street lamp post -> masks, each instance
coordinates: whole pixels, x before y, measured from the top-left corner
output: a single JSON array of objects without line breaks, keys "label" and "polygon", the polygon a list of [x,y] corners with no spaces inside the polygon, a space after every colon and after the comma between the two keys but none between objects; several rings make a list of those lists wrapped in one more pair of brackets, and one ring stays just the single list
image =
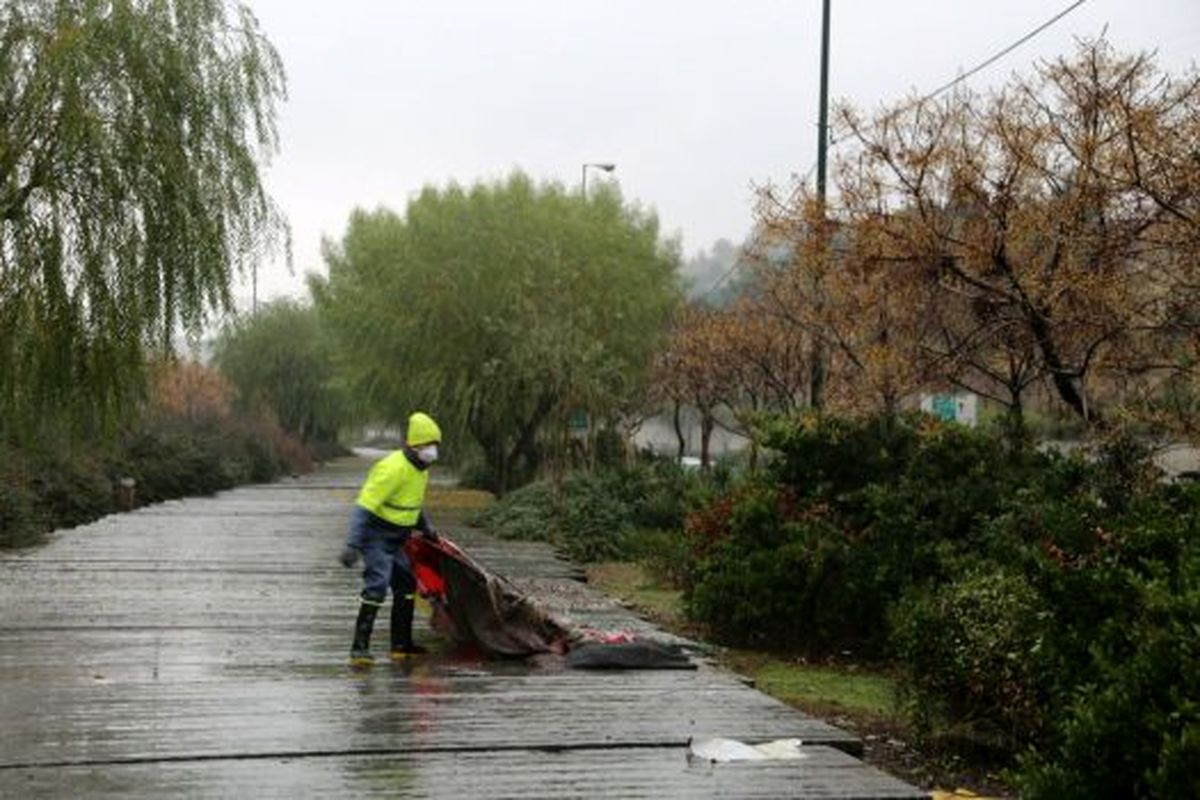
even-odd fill
[{"label": "street lamp post", "polygon": [[587,172],[588,168],[593,168],[602,170],[609,173],[613,172],[617,166],[613,163],[584,163],[581,168],[582,182],[581,180],[582,194],[586,200],[587,192]]},{"label": "street lamp post", "polygon": [[[585,203],[587,198],[587,172],[589,168],[598,169],[611,174],[617,166],[613,163],[605,162],[590,162],[582,164],[581,171],[581,195]],[[586,411],[573,411],[567,424],[569,434],[581,434],[586,437],[589,429]]]}]

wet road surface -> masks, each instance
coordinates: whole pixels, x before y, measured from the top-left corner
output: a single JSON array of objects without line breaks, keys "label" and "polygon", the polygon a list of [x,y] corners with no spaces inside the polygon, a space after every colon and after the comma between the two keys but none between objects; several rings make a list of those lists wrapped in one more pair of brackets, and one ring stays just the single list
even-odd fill
[{"label": "wet road surface", "polygon": [[[359,587],[357,572],[336,566],[352,498],[368,462],[348,459],[305,478],[157,505],[56,534],[43,548],[0,556],[0,796],[41,797],[223,797],[328,796],[564,798],[575,797],[727,797],[916,798],[926,795],[854,759],[861,746],[853,736],[795,711],[701,661],[696,671],[593,672],[565,670],[558,659],[490,663],[451,650],[417,620],[417,638],[436,652],[397,666],[383,661],[364,673],[349,670],[346,660]],[[575,579],[579,571],[539,543],[498,542],[477,529],[442,527],[484,565],[510,577],[573,622],[670,638]],[[688,764],[687,741],[713,736],[756,742],[797,737],[807,744],[805,759],[738,764]],[[385,613],[375,634],[376,650],[387,638]]]}]

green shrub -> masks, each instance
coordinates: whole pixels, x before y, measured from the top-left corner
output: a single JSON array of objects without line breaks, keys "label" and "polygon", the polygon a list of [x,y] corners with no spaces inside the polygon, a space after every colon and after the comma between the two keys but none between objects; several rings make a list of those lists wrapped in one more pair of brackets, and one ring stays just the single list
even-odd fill
[{"label": "green shrub", "polygon": [[890,479],[902,471],[902,465],[910,459],[910,452],[916,444],[917,429],[906,421],[881,418],[859,422],[845,418],[808,413],[798,418],[784,418],[764,425],[764,446],[775,453],[770,472],[776,481],[795,490],[800,497],[827,500],[835,499],[845,492]]},{"label": "green shrub", "polygon": [[704,523],[691,522],[688,533],[699,552],[690,585],[684,588],[689,616],[707,625],[714,636],[728,643],[817,654],[847,647],[870,649],[872,630],[883,610],[874,606],[873,572],[859,563],[872,552],[860,547],[838,517],[819,505],[802,510],[789,492],[765,486],[744,486],[727,508],[724,531],[719,530],[722,503],[700,516]]},{"label": "green shrub", "polygon": [[770,469],[762,481],[717,496],[687,520],[691,570],[684,581],[688,612],[723,640],[775,650],[825,653],[849,646],[866,655],[889,654],[905,678],[913,709],[926,730],[1014,754],[1028,747],[1020,779],[1031,796],[1197,796],[1194,771],[1200,739],[1197,675],[1200,618],[1194,550],[1200,546],[1200,488],[1164,485],[1137,439],[1117,433],[1089,453],[1070,457],[1028,449],[1002,432],[971,431],[918,416],[857,421],[809,416],[767,424],[765,444],[773,450]]},{"label": "green shrub", "polygon": [[1142,562],[1152,575],[1126,570],[1126,577],[1138,600],[1132,614],[1119,614],[1095,631],[1087,678],[1074,688],[1070,703],[1056,715],[1056,733],[1049,746],[1025,756],[1018,779],[1025,797],[1038,798],[1189,798],[1200,796],[1200,671],[1200,551],[1192,535],[1179,571]]},{"label": "green shrub", "polygon": [[689,540],[681,529],[653,529],[639,528],[627,537],[628,556],[644,565],[656,579],[673,589],[682,589],[688,584],[689,576],[695,569]]},{"label": "green shrub", "polygon": [[45,533],[55,528],[75,526],[90,521],[111,511],[113,502],[112,484],[108,476],[107,464],[97,450],[79,454],[42,448],[35,450],[0,447],[0,547],[17,547],[33,545],[42,541]]},{"label": "green shrub", "polygon": [[[206,414],[160,411],[146,414],[135,427],[124,431],[115,442],[72,441],[67,437],[28,437],[21,446],[0,440],[0,547],[21,546],[38,542],[45,531],[87,523],[114,510],[114,484],[123,477],[136,480],[135,501],[142,504],[192,495],[204,495],[245,483],[271,480],[284,473],[304,471],[311,467],[311,456],[305,447],[268,420]],[[190,398],[189,392],[180,390],[176,395]]]},{"label": "green shrub", "polygon": [[819,649],[859,641],[856,635],[860,622],[857,608],[830,600],[832,595],[848,599],[852,594],[840,591],[838,584],[848,576],[848,552],[840,532],[817,520],[787,526],[787,541],[772,549],[741,549],[735,537],[721,544],[714,556],[699,566],[700,574],[687,598],[687,610],[693,618],[703,620],[719,640],[736,645],[803,650]]},{"label": "green shrub", "polygon": [[[1003,551],[993,543],[1008,540],[1003,568],[988,567],[960,552],[955,556],[966,577],[938,588],[911,592],[892,613],[894,654],[906,677],[920,721],[935,730],[964,733],[1005,745],[1012,754],[1029,748],[1018,777],[1028,797],[1194,797],[1193,761],[1200,728],[1200,652],[1195,635],[1200,631],[1200,492],[1194,487],[1155,486],[1130,493],[1124,513],[1116,513],[1096,497],[1109,477],[1099,473],[1072,496],[1024,492],[1025,501],[987,524],[992,556]],[[1023,651],[1030,656],[1008,664],[999,656]]]},{"label": "green shrub", "polygon": [[32,491],[10,479],[0,475],[0,549],[23,547],[39,543],[46,530],[45,522],[35,513],[36,496]]},{"label": "green shrub", "polygon": [[635,531],[642,529],[664,529],[681,527],[692,498],[703,494],[702,480],[672,465],[654,464],[570,475],[560,482],[542,481],[527,485],[508,494],[488,510],[476,516],[475,523],[486,527],[502,538],[548,541],[558,545],[573,559],[584,562],[635,558],[637,554]]},{"label": "green shrub", "polygon": [[139,502],[150,503],[192,495],[207,495],[235,484],[219,456],[215,443],[185,430],[146,430],[138,433],[130,440],[124,455],[133,467],[133,476],[137,482],[137,494]]},{"label": "green shrub", "polygon": [[37,516],[47,524],[53,521],[53,527],[71,527],[89,522],[111,512],[113,508],[113,485],[106,462],[95,454],[49,454],[41,453],[30,461],[31,476],[30,487],[36,498]]},{"label": "green shrub", "polygon": [[1010,752],[1039,736],[1043,725],[1044,648],[1051,632],[1050,614],[1042,599],[1024,577],[990,565],[977,564],[975,570],[948,584],[911,590],[891,611],[891,646],[901,669],[901,685],[911,700],[919,727],[925,734],[953,729],[954,735]]},{"label": "green shrub", "polygon": [[556,515],[553,485],[548,480],[527,485],[507,494],[497,502],[474,517],[473,522],[486,528],[500,538],[552,542],[557,541]]},{"label": "green shrub", "polygon": [[1150,447],[1125,429],[1120,429],[1104,439],[1098,449],[1099,467],[1096,471],[1097,494],[1108,509],[1118,512],[1124,511],[1131,500],[1152,491],[1162,478],[1162,473],[1152,460]]},{"label": "green shrub", "polygon": [[559,538],[572,559],[583,562],[614,560],[625,556],[627,539],[633,528],[633,515],[631,507],[621,496],[619,487],[602,475],[596,476],[580,474],[570,477],[556,496],[556,521]]},{"label": "green shrub", "polygon": [[[696,620],[719,630],[730,630],[730,611],[708,601],[707,595],[731,566],[724,561],[757,557],[758,550],[768,551],[763,561],[788,558],[796,572],[790,580],[774,581],[748,574],[744,580],[756,582],[755,602],[770,607],[795,604],[795,598],[762,597],[761,590],[814,598],[806,613],[809,623],[778,639],[760,630],[752,634],[777,649],[792,648],[815,654],[851,646],[869,656],[883,656],[887,640],[887,611],[912,585],[953,577],[957,555],[974,557],[991,546],[983,523],[1006,508],[1019,491],[1038,484],[1040,476],[1061,460],[1053,456],[1013,450],[1001,435],[973,431],[920,416],[860,422],[810,415],[768,426],[767,443],[777,452],[765,482],[772,487],[779,507],[775,516],[744,517],[742,505],[759,503],[758,497],[730,495],[689,521],[689,530],[701,555],[729,534],[721,529],[743,516],[743,528],[733,547],[723,547],[711,560],[697,556],[696,589],[701,595],[689,607]],[[828,524],[802,527],[800,548],[793,539],[777,540],[791,522],[817,517]],[[737,610],[738,619],[761,619],[761,611]]]},{"label": "green shrub", "polygon": [[274,428],[259,424],[206,421],[189,424],[177,419],[144,426],[127,437],[120,450],[119,459],[137,483],[138,502],[151,503],[186,496],[208,495],[245,483],[270,481],[284,473],[301,471],[311,464],[310,457],[303,448]]}]

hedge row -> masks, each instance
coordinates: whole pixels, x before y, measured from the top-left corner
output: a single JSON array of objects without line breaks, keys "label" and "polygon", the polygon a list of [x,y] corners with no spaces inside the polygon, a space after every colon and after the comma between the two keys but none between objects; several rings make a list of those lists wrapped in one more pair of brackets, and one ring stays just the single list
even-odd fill
[{"label": "hedge row", "polygon": [[39,543],[48,531],[86,523],[117,510],[123,500],[117,487],[124,478],[134,480],[132,499],[139,505],[187,496],[205,495],[246,483],[268,481],[282,475],[311,468],[311,458],[305,449],[270,425],[218,420],[167,419],[145,424],[107,445],[26,448],[0,444],[0,548],[23,547]]},{"label": "hedge row", "polygon": [[655,539],[651,531],[665,531],[665,539],[683,544],[681,533],[687,514],[707,497],[716,483],[666,460],[650,460],[631,467],[611,468],[592,473],[574,473],[559,481],[545,480],[532,483],[506,495],[503,500],[477,516],[476,522],[503,538],[552,542],[575,560],[585,562],[629,558],[642,553],[646,540]]},{"label": "hedge row", "polygon": [[1025,797],[1200,797],[1200,612],[1200,489],[1162,481],[1137,443],[1119,436],[1088,459],[1013,448],[1006,439],[918,417],[856,422],[811,416],[775,424],[764,441],[778,456],[767,474],[719,498],[689,519],[688,608],[725,642],[820,654],[847,649],[890,661],[901,671],[914,718],[929,735],[950,736],[1012,759]]}]

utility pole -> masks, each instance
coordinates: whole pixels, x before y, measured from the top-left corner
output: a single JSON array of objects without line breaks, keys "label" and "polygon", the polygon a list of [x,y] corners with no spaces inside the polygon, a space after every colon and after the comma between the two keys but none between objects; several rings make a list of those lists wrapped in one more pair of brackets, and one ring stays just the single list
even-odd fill
[{"label": "utility pole", "polygon": [[817,168],[817,187],[818,199],[823,209],[826,199],[826,174],[828,139],[828,85],[830,22],[830,0],[823,0],[821,65],[820,77],[818,163]]},{"label": "utility pole", "polygon": [[[829,64],[830,8],[831,0],[823,0],[819,112],[818,132],[817,195],[820,211],[820,236],[827,235],[826,214],[826,187],[827,153],[829,139],[828,124],[828,80]],[[810,405],[817,409],[822,408],[826,374],[824,349],[819,339],[814,338],[811,351],[810,380]],[[818,301],[819,287],[814,279],[814,302]]]}]

